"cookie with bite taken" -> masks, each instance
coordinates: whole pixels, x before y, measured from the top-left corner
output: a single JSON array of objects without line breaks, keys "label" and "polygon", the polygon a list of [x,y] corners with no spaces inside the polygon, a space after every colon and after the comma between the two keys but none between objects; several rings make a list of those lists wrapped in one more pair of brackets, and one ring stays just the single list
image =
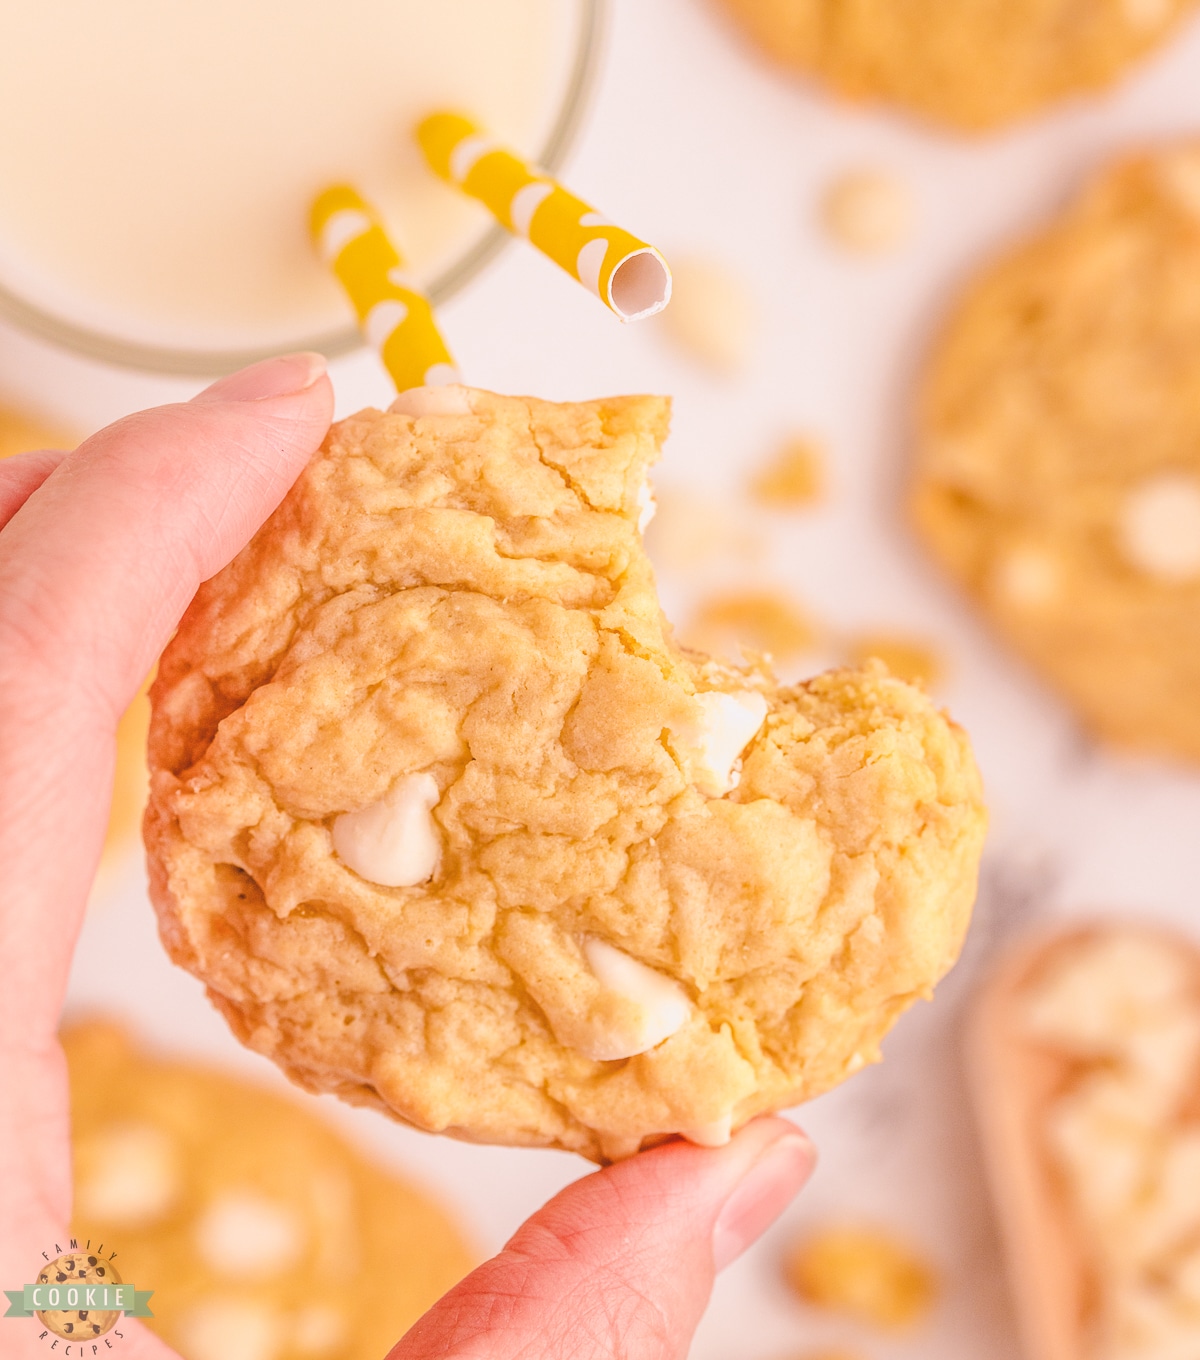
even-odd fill
[{"label": "cookie with bite taken", "polygon": [[765,670],[730,668],[674,644],[641,541],[649,470],[667,430],[668,402],[641,396],[562,404],[456,387],[406,392],[386,414],[369,409],[337,425],[283,504],[235,561],[202,588],[159,666],[150,742],[152,793],[146,825],[153,898],[168,951],[201,979],[239,1037],[309,1089],[376,1106],[416,1126],[478,1141],[563,1147],[604,1162],[675,1135],[718,1145],[751,1116],[817,1095],[876,1057],[883,1033],[951,967],[968,923],[985,820],[978,773],[965,735],[921,693],[875,666],[780,689]]}]

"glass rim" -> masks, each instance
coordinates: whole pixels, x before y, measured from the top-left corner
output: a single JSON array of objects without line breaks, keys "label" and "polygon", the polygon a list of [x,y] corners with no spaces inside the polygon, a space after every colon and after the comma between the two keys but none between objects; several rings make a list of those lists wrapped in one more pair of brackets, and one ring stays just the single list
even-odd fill
[{"label": "glass rim", "polygon": [[[80,354],[121,367],[175,376],[219,376],[280,353],[280,345],[221,349],[196,349],[128,340],[72,322],[35,305],[0,285],[0,315],[25,331]],[[553,174],[559,170],[575,139],[597,74],[600,44],[610,0],[578,0],[579,30],[565,92],[536,160]],[[432,279],[426,292],[435,306],[443,305],[479,274],[514,237],[502,226],[494,222],[458,257]],[[365,347],[366,342],[357,326],[349,325],[338,330],[316,334],[287,345],[291,350],[315,350],[333,359]]]}]

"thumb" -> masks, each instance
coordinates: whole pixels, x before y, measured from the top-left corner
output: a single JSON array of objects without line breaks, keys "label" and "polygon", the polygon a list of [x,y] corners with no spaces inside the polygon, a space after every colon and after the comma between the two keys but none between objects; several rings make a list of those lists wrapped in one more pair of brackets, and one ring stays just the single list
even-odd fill
[{"label": "thumb", "polygon": [[681,1142],[667,1144],[592,1174],[569,1186],[526,1222],[499,1254],[472,1273],[425,1315],[392,1350],[387,1360],[532,1360],[569,1355],[575,1360],[683,1360],[711,1292],[714,1277],[771,1224],[810,1175],[816,1156],[809,1140],[790,1122],[773,1117],[749,1123],[724,1149],[703,1149]]}]

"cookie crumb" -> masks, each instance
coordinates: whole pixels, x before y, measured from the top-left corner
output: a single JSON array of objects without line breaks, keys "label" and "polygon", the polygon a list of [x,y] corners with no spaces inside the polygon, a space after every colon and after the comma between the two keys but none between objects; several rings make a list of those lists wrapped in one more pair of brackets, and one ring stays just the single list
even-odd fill
[{"label": "cookie crumb", "polygon": [[892,675],[909,683],[920,684],[929,690],[945,677],[946,669],[942,658],[931,645],[918,639],[892,634],[862,634],[850,640],[849,648],[850,655],[855,664],[862,665],[872,658],[881,660]]},{"label": "cookie crumb", "polygon": [[795,601],[780,591],[769,589],[749,589],[715,594],[700,604],[684,634],[684,644],[714,655],[736,656],[740,649],[764,654],[781,663],[813,649],[820,640],[820,629]]},{"label": "cookie crumb", "polygon": [[711,259],[685,258],[672,263],[673,282],[671,303],[662,314],[662,327],[680,349],[709,369],[732,375],[746,366],[757,328],[757,311],[750,291],[742,278],[722,263]]},{"label": "cookie crumb", "polygon": [[872,1227],[826,1226],[798,1244],[788,1256],[785,1267],[787,1281],[800,1297],[814,1306],[847,1314],[885,1330],[906,1330],[926,1319],[937,1297],[937,1280],[931,1267],[907,1244],[885,1230]]},{"label": "cookie crumb", "polygon": [[890,172],[871,167],[844,173],[828,186],[821,205],[821,219],[830,237],[845,249],[862,254],[878,254],[897,249],[910,235],[913,217],[913,204],[908,184]]},{"label": "cookie crumb", "polygon": [[1149,576],[1168,583],[1184,583],[1200,576],[1200,479],[1184,473],[1164,473],[1144,481],[1127,494],[1120,508],[1117,531],[1121,552],[1129,564]]},{"label": "cookie crumb", "polygon": [[760,504],[769,508],[790,509],[807,507],[821,500],[825,487],[825,460],[820,446],[810,438],[797,435],[788,438],[777,450],[771,460],[752,477],[749,486],[752,497]]}]

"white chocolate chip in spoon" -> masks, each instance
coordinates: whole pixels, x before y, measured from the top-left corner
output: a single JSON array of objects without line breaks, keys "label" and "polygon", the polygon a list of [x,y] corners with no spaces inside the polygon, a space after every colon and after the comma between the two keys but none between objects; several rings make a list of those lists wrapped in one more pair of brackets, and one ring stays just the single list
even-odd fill
[{"label": "white chocolate chip in spoon", "polygon": [[332,836],[334,849],[343,863],[366,880],[387,887],[414,886],[430,879],[436,870],[440,855],[440,839],[431,813],[441,797],[436,781],[427,772],[402,776],[383,799],[366,807],[338,816],[333,823]]},{"label": "white chocolate chip in spoon", "polygon": [[240,1279],[263,1279],[282,1274],[299,1259],[304,1250],[306,1233],[302,1221],[287,1205],[252,1190],[225,1192],[212,1202],[195,1224],[195,1239],[198,1252],[207,1265],[217,1273]]},{"label": "white chocolate chip in spoon", "polygon": [[583,952],[588,965],[602,989],[633,1005],[633,1017],[627,1023],[606,1033],[596,1032],[586,1050],[586,1055],[596,1061],[611,1061],[635,1056],[652,1048],[679,1030],[691,1015],[691,1003],[679,984],[604,941],[589,937],[583,943]]},{"label": "white chocolate chip in spoon", "polygon": [[1200,577],[1200,480],[1184,473],[1164,473],[1145,480],[1127,494],[1119,513],[1117,532],[1122,553],[1130,564],[1147,575],[1166,582],[1181,583]]}]

